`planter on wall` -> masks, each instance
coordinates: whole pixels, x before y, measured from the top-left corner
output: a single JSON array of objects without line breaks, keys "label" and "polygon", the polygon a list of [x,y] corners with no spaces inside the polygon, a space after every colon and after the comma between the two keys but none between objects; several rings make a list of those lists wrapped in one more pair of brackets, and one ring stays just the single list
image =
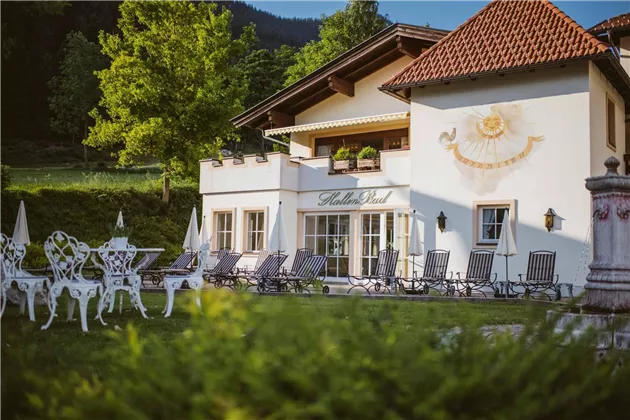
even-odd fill
[{"label": "planter on wall", "polygon": [[351,169],[354,169],[355,165],[354,166],[355,161],[347,160],[343,160],[341,161],[333,161],[333,169],[336,171],[347,171]]},{"label": "planter on wall", "polygon": [[380,166],[380,159],[358,159],[357,164],[358,169],[378,169]]}]

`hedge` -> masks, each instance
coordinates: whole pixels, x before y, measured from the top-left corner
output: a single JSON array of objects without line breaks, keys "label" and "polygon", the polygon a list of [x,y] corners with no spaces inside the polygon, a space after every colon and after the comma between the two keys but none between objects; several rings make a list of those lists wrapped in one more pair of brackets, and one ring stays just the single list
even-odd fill
[{"label": "hedge", "polygon": [[25,262],[27,267],[41,267],[48,264],[42,246],[46,238],[55,230],[62,230],[93,246],[99,246],[109,239],[119,210],[123,211],[125,224],[133,229],[129,242],[139,247],[160,247],[166,249],[159,260],[163,263],[171,261],[182,252],[182,245],[193,205],[200,206],[200,198],[197,187],[191,186],[173,188],[168,206],[161,201],[161,190],[154,188],[141,190],[134,188],[122,189],[118,187],[106,188],[80,187],[18,187],[14,186],[2,192],[1,208],[2,212],[1,231],[8,235],[12,234],[21,198],[25,201],[30,236],[32,244],[27,250],[27,256]]}]

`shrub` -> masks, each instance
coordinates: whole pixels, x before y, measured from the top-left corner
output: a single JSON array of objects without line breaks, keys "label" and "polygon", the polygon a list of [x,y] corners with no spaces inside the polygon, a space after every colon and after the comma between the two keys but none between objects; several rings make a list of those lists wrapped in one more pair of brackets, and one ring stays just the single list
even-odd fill
[{"label": "shrub", "polygon": [[11,177],[10,170],[9,166],[5,165],[0,165],[0,189],[3,191],[8,188],[11,184]]},{"label": "shrub", "polygon": [[378,156],[378,151],[374,148],[370,146],[364,146],[358,154],[358,159],[376,159]]},{"label": "shrub", "polygon": [[171,419],[195,418],[354,419],[412,418],[427,419],[599,419],[618,418],[625,409],[630,363],[617,367],[618,355],[610,353],[607,359],[596,361],[592,350],[582,341],[563,347],[558,344],[563,338],[552,335],[551,324],[528,328],[518,339],[500,334],[486,339],[468,316],[460,333],[451,337],[433,327],[432,318],[421,318],[405,323],[396,303],[384,304],[372,313],[366,313],[358,300],[341,301],[328,312],[318,313],[315,306],[301,306],[298,299],[257,299],[247,295],[213,291],[203,295],[203,315],[191,302],[190,309],[193,315],[190,327],[168,344],[156,337],[144,336],[130,325],[124,333],[111,333],[117,344],[106,349],[107,372],[100,378],[65,374],[56,378],[44,377],[36,370],[27,373],[36,388],[28,397],[37,418],[138,418]]},{"label": "shrub", "polygon": [[341,146],[336,152],[333,157],[333,160],[338,161],[348,160],[351,159],[352,155],[349,148]]}]

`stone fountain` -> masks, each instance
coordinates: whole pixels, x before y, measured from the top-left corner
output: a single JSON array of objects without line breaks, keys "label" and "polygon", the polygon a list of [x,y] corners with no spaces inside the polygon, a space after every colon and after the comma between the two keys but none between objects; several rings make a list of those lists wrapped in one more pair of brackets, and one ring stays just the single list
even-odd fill
[{"label": "stone fountain", "polygon": [[593,259],[589,267],[581,314],[563,314],[557,322],[557,330],[563,330],[569,323],[577,323],[573,335],[580,335],[590,327],[594,327],[601,331],[597,345],[600,350],[615,348],[630,349],[630,333],[629,316],[619,314],[630,313],[630,177],[618,174],[619,160],[612,156],[604,162],[608,172],[604,176],[591,177],[586,180],[586,188],[591,192],[593,215]]}]

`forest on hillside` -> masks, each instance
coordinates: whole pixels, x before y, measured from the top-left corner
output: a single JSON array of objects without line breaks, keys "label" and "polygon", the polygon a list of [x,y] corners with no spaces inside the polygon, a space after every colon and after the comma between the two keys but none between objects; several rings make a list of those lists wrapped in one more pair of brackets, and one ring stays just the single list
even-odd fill
[{"label": "forest on hillside", "polygon": [[[70,141],[68,136],[60,135],[50,130],[50,113],[48,101],[51,92],[47,84],[58,72],[65,37],[71,31],[80,31],[88,41],[97,43],[99,31],[114,32],[119,18],[119,1],[74,1],[64,2],[2,2],[2,138],[2,149],[19,141],[63,144]],[[252,23],[256,24],[257,47],[269,50],[285,45],[298,48],[318,36],[319,19],[289,19],[276,16],[239,1],[223,2],[219,3],[233,12],[232,28],[236,35],[241,33],[243,27]]]}]

